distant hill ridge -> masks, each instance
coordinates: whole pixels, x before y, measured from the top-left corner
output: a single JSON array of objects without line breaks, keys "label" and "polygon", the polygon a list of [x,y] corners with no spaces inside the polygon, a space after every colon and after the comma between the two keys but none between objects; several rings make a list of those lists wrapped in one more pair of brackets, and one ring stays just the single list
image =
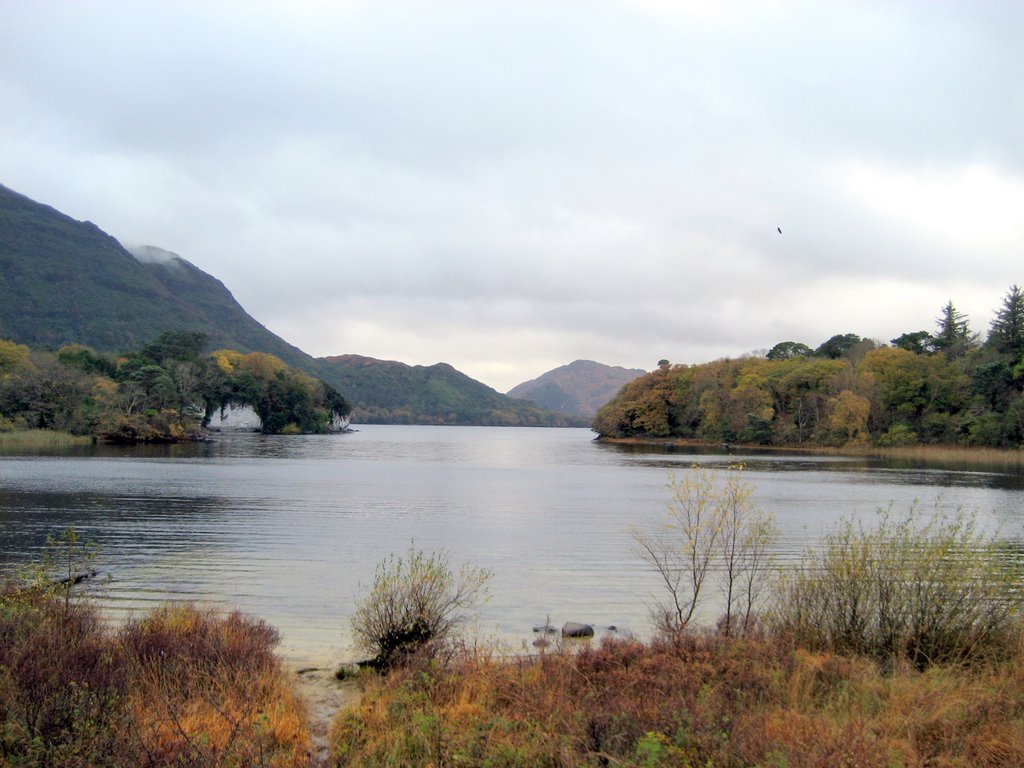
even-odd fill
[{"label": "distant hill ridge", "polygon": [[223,283],[176,254],[154,246],[133,246],[131,251],[91,222],[81,222],[0,184],[0,337],[38,348],[56,348],[75,342],[103,351],[118,353],[144,346],[162,332],[170,330],[200,331],[208,336],[210,349],[225,348],[269,353],[328,382],[358,408],[356,419],[408,423],[589,426],[588,422],[566,417],[502,395],[442,363],[426,368],[351,356],[316,359],[272,333],[244,310]]},{"label": "distant hill ridge", "polygon": [[589,420],[566,414],[553,413],[529,402],[508,397],[458,371],[450,365],[443,363],[427,366],[412,366],[396,361],[387,361],[351,354],[321,358],[323,376],[342,392],[353,406],[353,421],[375,423],[486,424],[508,426],[589,426]]},{"label": "distant hill ridge", "polygon": [[641,369],[629,369],[581,359],[552,370],[535,379],[521,383],[508,392],[509,397],[529,400],[544,408],[592,420],[600,407],[610,401],[625,385],[647,372]]}]

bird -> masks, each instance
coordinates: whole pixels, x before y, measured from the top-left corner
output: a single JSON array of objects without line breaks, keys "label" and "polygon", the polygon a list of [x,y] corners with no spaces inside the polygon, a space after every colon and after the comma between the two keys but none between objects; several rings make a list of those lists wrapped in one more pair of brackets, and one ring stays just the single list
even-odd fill
[{"label": "bird", "polygon": [[779,234],[783,234],[782,233],[781,227],[777,227],[777,230]]}]

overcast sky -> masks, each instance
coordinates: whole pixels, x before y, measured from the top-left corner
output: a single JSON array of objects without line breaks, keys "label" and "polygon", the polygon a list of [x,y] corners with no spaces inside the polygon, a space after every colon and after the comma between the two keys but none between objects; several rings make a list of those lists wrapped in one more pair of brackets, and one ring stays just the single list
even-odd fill
[{"label": "overcast sky", "polygon": [[986,2],[589,2],[138,2],[4,0],[0,37],[0,183],[80,219],[89,219],[126,244],[152,244],[175,252],[224,282],[251,316],[314,356],[354,353],[419,365],[444,361],[501,391],[578,358],[651,370],[660,358],[692,363],[764,350],[785,339],[816,346],[833,334],[852,332],[885,342],[903,332],[933,328],[941,306],[950,299],[983,334],[1008,287],[1024,278],[1024,2]]}]

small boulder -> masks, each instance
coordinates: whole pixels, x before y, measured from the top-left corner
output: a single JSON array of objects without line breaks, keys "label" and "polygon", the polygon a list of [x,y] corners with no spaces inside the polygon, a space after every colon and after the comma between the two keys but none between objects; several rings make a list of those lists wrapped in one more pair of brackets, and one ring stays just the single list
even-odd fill
[{"label": "small boulder", "polygon": [[594,629],[592,625],[583,624],[575,622],[566,622],[562,627],[562,636],[569,638],[586,638],[595,636]]}]

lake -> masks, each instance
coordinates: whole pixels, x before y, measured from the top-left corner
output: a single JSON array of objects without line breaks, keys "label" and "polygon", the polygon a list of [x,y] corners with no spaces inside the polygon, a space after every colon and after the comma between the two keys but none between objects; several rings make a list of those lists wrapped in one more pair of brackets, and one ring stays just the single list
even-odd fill
[{"label": "lake", "polygon": [[630,628],[642,636],[649,632],[648,606],[658,583],[634,552],[630,528],[653,530],[665,522],[670,477],[694,463],[718,469],[743,460],[756,505],[774,514],[781,533],[776,552],[782,563],[793,560],[844,515],[868,515],[883,507],[974,511],[983,525],[1019,539],[1024,518],[1024,477],[1009,472],[907,467],[876,460],[784,454],[713,454],[595,443],[590,430],[369,425],[344,435],[304,436],[219,435],[209,443],[151,447],[90,446],[47,455],[0,455],[0,566],[11,571],[39,558],[47,538],[71,526],[101,548],[99,567],[107,577],[98,598],[114,618],[170,600],[187,600],[247,611],[267,619],[282,632],[282,653],[291,659],[320,664],[353,657],[346,625],[354,604],[381,559],[414,546],[425,550],[446,549],[453,564],[469,561],[493,569],[492,597],[483,609],[474,631],[517,650],[530,641],[532,625],[575,621]]}]

